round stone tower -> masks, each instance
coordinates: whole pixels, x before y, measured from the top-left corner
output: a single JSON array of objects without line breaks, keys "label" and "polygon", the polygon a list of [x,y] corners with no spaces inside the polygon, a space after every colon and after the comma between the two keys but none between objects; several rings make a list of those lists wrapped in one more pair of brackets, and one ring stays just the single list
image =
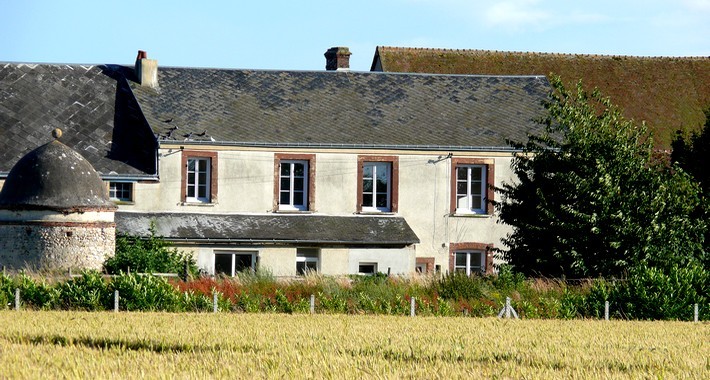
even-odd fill
[{"label": "round stone tower", "polygon": [[114,214],[116,207],[108,198],[103,182],[90,163],[79,154],[59,141],[61,130],[57,129],[53,132],[54,140],[33,150],[19,160],[9,173],[0,193],[0,265],[14,269],[58,269],[77,268],[100,269],[105,259],[115,253],[115,229]]}]

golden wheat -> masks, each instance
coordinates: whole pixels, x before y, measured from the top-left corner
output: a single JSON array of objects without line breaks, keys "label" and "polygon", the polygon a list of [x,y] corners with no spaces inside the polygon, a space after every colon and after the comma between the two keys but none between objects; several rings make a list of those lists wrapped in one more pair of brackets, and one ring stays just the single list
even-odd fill
[{"label": "golden wheat", "polygon": [[360,378],[710,378],[709,325],[705,323],[665,322],[523,320],[519,321],[498,319],[327,315],[241,314],[100,313],[75,312],[0,311],[0,378]]}]

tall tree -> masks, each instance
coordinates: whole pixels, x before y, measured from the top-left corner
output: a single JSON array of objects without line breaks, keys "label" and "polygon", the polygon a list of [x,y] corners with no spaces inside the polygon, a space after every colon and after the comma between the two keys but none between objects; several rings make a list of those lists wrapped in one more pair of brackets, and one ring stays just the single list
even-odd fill
[{"label": "tall tree", "polygon": [[506,248],[500,254],[517,270],[528,275],[579,277],[621,275],[630,267],[642,265],[669,268],[675,264],[703,260],[702,242],[706,222],[694,216],[693,211],[700,202],[698,186],[685,172],[656,163],[652,160],[653,145],[644,124],[637,125],[623,118],[619,109],[596,91],[587,94],[578,83],[576,92],[568,92],[557,78],[552,78],[553,94],[546,106],[548,113],[544,121],[545,133],[530,137],[526,143],[512,143],[523,152],[514,158],[512,165],[517,180],[496,190],[502,194],[502,201],[496,204],[501,222],[512,226],[513,230],[504,240]]},{"label": "tall tree", "polygon": [[[710,108],[705,111],[706,120],[703,129],[699,132],[694,132],[687,136],[678,130],[672,144],[672,148],[671,161],[677,164],[684,170],[693,176],[697,182],[699,182],[702,189],[703,199],[697,213],[706,220],[710,220]],[[704,247],[706,253],[710,252],[710,228],[706,231]]]}]

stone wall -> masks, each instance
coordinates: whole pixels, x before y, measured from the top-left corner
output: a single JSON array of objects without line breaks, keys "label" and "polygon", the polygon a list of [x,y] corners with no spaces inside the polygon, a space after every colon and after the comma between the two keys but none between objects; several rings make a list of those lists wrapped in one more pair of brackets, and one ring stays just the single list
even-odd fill
[{"label": "stone wall", "polygon": [[0,264],[10,269],[63,269],[74,268],[101,269],[103,263],[106,258],[114,255],[115,249],[115,223],[83,223],[79,224],[43,223],[36,223],[14,224],[6,222],[0,225]]}]

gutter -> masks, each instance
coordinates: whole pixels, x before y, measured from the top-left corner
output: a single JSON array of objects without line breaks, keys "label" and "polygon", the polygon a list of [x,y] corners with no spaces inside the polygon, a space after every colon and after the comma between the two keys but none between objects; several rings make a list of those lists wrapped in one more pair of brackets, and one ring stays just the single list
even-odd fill
[{"label": "gutter", "polygon": [[310,148],[343,149],[371,149],[394,150],[443,151],[470,151],[503,152],[509,152],[513,153],[522,152],[522,150],[510,147],[463,146],[429,145],[407,145],[385,144],[345,144],[323,143],[279,143],[257,142],[206,141],[177,140],[159,140],[158,143],[161,148],[165,145],[197,145],[247,147],[274,148]]},{"label": "gutter", "polygon": [[286,244],[338,244],[361,245],[408,245],[421,243],[419,241],[380,241],[374,242],[352,241],[343,240],[341,241],[327,241],[319,240],[297,239],[286,239],[282,240],[272,239],[258,239],[212,238],[181,238],[167,237],[163,236],[162,238],[168,241],[186,243],[194,245],[205,244],[225,244],[229,243],[250,244],[267,244],[271,245]]}]

